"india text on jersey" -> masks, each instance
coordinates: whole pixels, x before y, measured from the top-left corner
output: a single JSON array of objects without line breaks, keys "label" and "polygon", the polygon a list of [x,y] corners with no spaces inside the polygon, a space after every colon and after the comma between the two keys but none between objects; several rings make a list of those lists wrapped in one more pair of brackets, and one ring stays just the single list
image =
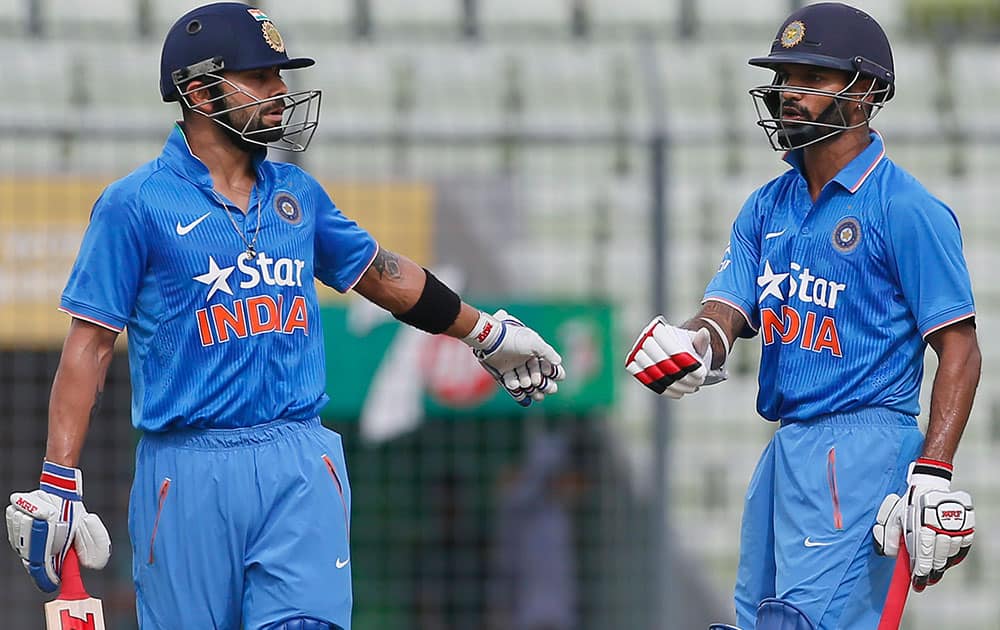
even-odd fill
[{"label": "india text on jersey", "polygon": [[[228,342],[232,337],[243,338],[248,336],[276,332],[290,334],[300,330],[308,335],[308,315],[305,297],[301,295],[287,297],[263,294],[232,300],[230,304],[218,303],[195,311],[201,344],[205,346]],[[213,256],[208,258],[208,272],[194,277],[195,281],[209,286],[206,302],[219,292],[234,296],[233,285],[245,290],[261,286],[302,287],[302,273],[306,262],[297,259],[268,257],[266,253],[261,252],[252,258],[245,253],[240,254],[235,266],[220,267]],[[230,278],[237,268],[241,276],[234,279]]]},{"label": "india text on jersey", "polygon": [[[790,262],[790,272],[774,273],[769,261],[765,261],[764,272],[756,279],[761,291],[757,300],[760,305],[761,331],[765,346],[780,340],[784,345],[798,341],[801,348],[817,352],[828,351],[836,357],[842,357],[840,341],[835,318],[824,313],[835,309],[840,295],[846,288],[846,284],[813,275],[808,267],[796,262]],[[821,312],[799,305],[782,304],[779,309],[763,306],[764,302],[769,296],[781,301],[794,298],[804,305],[814,305],[821,308]],[[788,291],[784,293],[783,284],[788,278]]]}]

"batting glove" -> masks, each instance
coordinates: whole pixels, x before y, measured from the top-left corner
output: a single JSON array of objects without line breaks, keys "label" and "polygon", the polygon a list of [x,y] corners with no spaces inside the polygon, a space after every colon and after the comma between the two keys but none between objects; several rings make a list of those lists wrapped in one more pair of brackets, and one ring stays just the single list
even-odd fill
[{"label": "batting glove", "polygon": [[952,466],[946,463],[920,457],[916,462],[910,464],[908,476],[909,488],[904,498],[892,493],[884,499],[876,518],[873,534],[877,552],[887,556],[897,556],[900,537],[904,538],[911,560],[912,587],[919,592],[941,580],[945,570],[959,563],[967,556],[974,538],[975,520],[971,496],[965,491],[951,491]]},{"label": "batting glove", "polygon": [[527,327],[519,320],[502,309],[491,315],[481,313],[478,321],[470,334],[462,340],[473,349],[480,363],[511,396],[519,404],[526,407],[534,401],[540,401],[559,390],[556,382],[566,378],[560,355],[533,330]]},{"label": "batting glove", "polygon": [[711,337],[709,330],[704,328],[694,331],[672,326],[661,316],[657,316],[643,329],[626,358],[625,367],[638,381],[658,394],[665,394],[671,398],[678,399],[687,394],[695,392],[703,385],[715,384],[727,378],[726,370],[709,370],[712,363]]},{"label": "batting glove", "polygon": [[110,536],[99,516],[87,512],[82,501],[82,472],[78,469],[44,461],[39,490],[23,493],[15,493],[10,496],[10,504],[5,511],[9,542],[20,557],[24,566],[39,589],[45,592],[52,592],[58,589],[63,561],[71,544],[75,546],[81,566],[99,570],[106,565],[110,556]]}]

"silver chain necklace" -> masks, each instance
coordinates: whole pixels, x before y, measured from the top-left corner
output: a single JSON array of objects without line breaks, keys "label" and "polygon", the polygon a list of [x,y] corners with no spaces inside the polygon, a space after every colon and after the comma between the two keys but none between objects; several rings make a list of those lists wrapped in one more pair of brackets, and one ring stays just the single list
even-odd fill
[{"label": "silver chain necklace", "polygon": [[261,197],[258,195],[257,208],[257,224],[253,237],[249,240],[246,238],[245,231],[240,229],[237,223],[233,217],[230,208],[215,190],[211,189],[212,194],[218,202],[224,209],[234,229],[246,245],[246,252],[247,259],[253,259],[257,256],[256,244],[261,225]]}]

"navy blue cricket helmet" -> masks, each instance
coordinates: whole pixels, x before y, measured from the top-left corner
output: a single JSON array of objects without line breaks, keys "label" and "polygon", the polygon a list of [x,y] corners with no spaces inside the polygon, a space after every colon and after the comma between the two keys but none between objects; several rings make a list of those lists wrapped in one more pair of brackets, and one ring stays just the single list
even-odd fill
[{"label": "navy blue cricket helmet", "polygon": [[[294,69],[313,65],[315,60],[304,57],[288,57],[283,37],[265,12],[240,2],[217,2],[193,9],[178,19],[167,33],[161,54],[160,73],[160,91],[164,102],[181,101],[191,107],[185,87],[192,79],[199,79],[202,85],[198,89],[219,87],[223,89],[212,102],[223,101],[230,95],[240,92],[255,100],[251,104],[218,109],[206,115],[250,143],[293,151],[305,150],[318,122],[321,94],[319,90],[309,90],[261,99],[225,78],[224,73],[267,68]],[[281,106],[286,121],[279,128],[251,129],[252,117],[236,129],[232,124],[232,113],[253,108],[254,113]]]},{"label": "navy blue cricket helmet", "polygon": [[[750,58],[749,64],[774,70],[776,75],[772,84],[749,90],[757,105],[758,125],[764,128],[775,149],[782,150],[798,148],[829,138],[843,131],[866,124],[894,94],[895,73],[891,48],[885,32],[875,19],[859,9],[837,2],[822,2],[800,8],[786,18],[779,29],[767,56]],[[778,70],[784,64],[800,64],[844,71],[853,77],[842,91],[834,92],[795,87],[794,92],[831,96],[834,100],[829,109],[814,121],[783,121],[781,117],[781,93],[790,90],[782,85],[783,78]],[[856,124],[849,124],[842,108],[846,103],[865,104],[866,120]],[[861,91],[851,91],[862,79],[875,79]]]}]

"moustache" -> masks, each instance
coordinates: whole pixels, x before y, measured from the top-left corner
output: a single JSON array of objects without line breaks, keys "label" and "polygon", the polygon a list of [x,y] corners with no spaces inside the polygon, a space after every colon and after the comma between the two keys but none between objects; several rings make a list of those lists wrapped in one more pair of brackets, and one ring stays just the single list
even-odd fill
[{"label": "moustache", "polygon": [[781,111],[782,116],[797,116],[807,120],[811,118],[807,110],[805,110],[790,104],[782,104]]}]

